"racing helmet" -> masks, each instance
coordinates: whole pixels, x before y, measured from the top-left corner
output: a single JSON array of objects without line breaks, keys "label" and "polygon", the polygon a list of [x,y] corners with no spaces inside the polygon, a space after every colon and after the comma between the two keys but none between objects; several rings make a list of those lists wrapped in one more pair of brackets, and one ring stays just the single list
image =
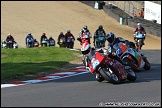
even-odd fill
[{"label": "racing helmet", "polygon": [[72,31],[68,30],[67,29],[67,33],[70,33]]},{"label": "racing helmet", "polygon": [[103,29],[103,26],[101,25],[97,28],[101,30]]},{"label": "racing helmet", "polygon": [[83,55],[84,53],[84,55],[89,53],[91,51],[91,47],[89,43],[87,42],[86,42],[82,44],[81,51]]},{"label": "racing helmet", "polygon": [[88,28],[85,24],[83,27],[84,30],[87,30]]},{"label": "racing helmet", "polygon": [[137,23],[137,27],[140,27],[141,29],[142,25],[141,23]]},{"label": "racing helmet", "polygon": [[28,32],[28,35],[31,35],[31,32]]},{"label": "racing helmet", "polygon": [[110,43],[114,42],[114,41],[116,37],[114,33],[113,32],[109,32],[106,36],[107,41]]},{"label": "racing helmet", "polygon": [[60,32],[60,35],[63,35],[63,32]]}]

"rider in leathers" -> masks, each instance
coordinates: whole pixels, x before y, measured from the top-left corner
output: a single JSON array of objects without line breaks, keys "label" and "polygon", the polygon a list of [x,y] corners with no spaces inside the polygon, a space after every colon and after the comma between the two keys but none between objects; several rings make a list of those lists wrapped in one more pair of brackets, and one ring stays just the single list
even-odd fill
[{"label": "rider in leathers", "polygon": [[137,41],[135,35],[137,34],[135,33],[139,33],[138,32],[143,34],[144,35],[143,44],[144,46],[144,41],[146,37],[146,32],[144,28],[141,23],[137,23],[137,26],[135,30],[134,31],[134,37],[135,43]]},{"label": "rider in leathers", "polygon": [[94,34],[94,41],[93,42],[95,47],[95,43],[97,42],[95,42],[99,35],[100,34],[102,36],[106,36],[106,34],[105,30],[104,30],[102,25],[100,25]]},{"label": "rider in leathers", "polygon": [[40,39],[40,43],[42,47],[43,45],[42,43],[43,39],[47,39],[46,33],[44,32],[43,31],[41,38]]},{"label": "rider in leathers", "polygon": [[28,42],[27,44],[27,39],[32,39],[33,40],[32,47],[34,44],[34,39],[31,33],[32,32],[28,32],[28,33],[25,40],[26,44],[27,47]]},{"label": "rider in leathers", "polygon": [[90,42],[91,34],[87,26],[85,25],[84,25],[80,32],[78,38],[77,39],[81,44],[82,42],[82,38],[83,40],[82,35],[83,33],[87,34],[88,33],[90,37],[88,41],[89,41],[89,44],[92,44]]},{"label": "rider in leathers", "polygon": [[[141,51],[136,48],[134,43],[130,41],[124,39],[120,37],[116,37],[114,33],[110,32],[106,35],[107,42],[108,41],[109,42],[108,45],[108,49],[109,57],[110,57],[117,60],[122,63],[123,65],[127,65],[128,64],[123,64],[121,61],[118,56],[119,55],[122,53],[121,49],[118,49],[118,50],[114,48],[114,45],[121,42],[126,44],[127,46],[132,48],[135,49],[136,49],[136,51],[144,57]],[[128,68],[127,66],[126,68]]]},{"label": "rider in leathers", "polygon": [[7,48],[9,48],[9,46],[8,42],[11,41],[12,41],[12,47],[13,45],[14,39],[12,35],[10,34],[8,34],[6,40],[7,44]]}]

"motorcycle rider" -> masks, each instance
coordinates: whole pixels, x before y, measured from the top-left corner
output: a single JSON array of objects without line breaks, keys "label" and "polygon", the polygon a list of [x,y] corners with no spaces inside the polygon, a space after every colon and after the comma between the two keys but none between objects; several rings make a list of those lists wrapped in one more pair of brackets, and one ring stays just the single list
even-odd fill
[{"label": "motorcycle rider", "polygon": [[41,38],[40,39],[40,43],[42,47],[42,41],[43,39],[47,39],[46,33],[44,32],[43,31]]},{"label": "motorcycle rider", "polygon": [[146,37],[146,32],[144,28],[141,23],[137,23],[137,26],[135,30],[134,31],[134,37],[135,43],[137,40],[136,39],[136,35],[135,37],[136,33],[140,32],[138,33],[143,33],[144,37],[143,44],[144,46],[145,35]]},{"label": "motorcycle rider", "polygon": [[93,42],[95,47],[95,41],[98,37],[100,33],[101,35],[102,36],[106,36],[106,34],[105,30],[104,30],[102,25],[99,25],[99,26],[95,33],[94,34],[94,41]]},{"label": "motorcycle rider", "polygon": [[60,32],[60,33],[57,40],[57,44],[60,45],[60,39],[64,38],[65,40],[65,36],[63,32]]},{"label": "motorcycle rider", "polygon": [[[49,42],[53,40],[54,42],[54,46],[55,44],[55,40],[51,37],[53,36],[50,36],[49,41]],[[49,45],[50,47],[50,44]]]},{"label": "motorcycle rider", "polygon": [[27,43],[27,39],[32,39],[33,40],[32,45],[33,47],[34,43],[34,39],[31,33],[32,32],[28,32],[28,33],[25,40],[26,44],[27,47],[28,41]]},{"label": "motorcycle rider", "polygon": [[[121,42],[127,44],[125,45],[129,45],[127,46],[137,50],[137,52],[143,56],[144,57],[142,52],[136,48],[134,43],[130,41],[129,43],[129,41],[124,39],[120,37],[116,37],[114,33],[110,32],[106,35],[107,42],[108,41],[109,42],[108,45],[108,53],[110,53],[109,56],[110,57],[117,60],[123,64],[119,58],[118,55],[119,55],[123,52],[119,49],[118,50],[113,47],[114,45]],[[118,54],[114,53],[115,52],[116,52],[117,50]],[[130,67],[125,67],[128,68]]]},{"label": "motorcycle rider", "polygon": [[[82,42],[82,35],[83,33],[87,34],[88,33],[91,39],[91,34],[87,26],[85,24],[82,29],[80,31],[79,35],[77,39],[81,44]],[[91,43],[90,42],[90,38],[89,41],[90,45]]]},{"label": "motorcycle rider", "polygon": [[75,37],[73,35],[70,30],[67,30],[67,33],[65,35],[65,40],[67,48],[69,48],[69,43],[71,42],[68,42],[68,38],[71,37],[73,38],[73,45],[71,46],[74,46]]},{"label": "motorcycle rider", "polygon": [[6,38],[7,46],[8,49],[9,47],[9,46],[8,42],[11,41],[12,41],[12,47],[13,45],[14,39],[12,35],[10,34],[8,34]]}]

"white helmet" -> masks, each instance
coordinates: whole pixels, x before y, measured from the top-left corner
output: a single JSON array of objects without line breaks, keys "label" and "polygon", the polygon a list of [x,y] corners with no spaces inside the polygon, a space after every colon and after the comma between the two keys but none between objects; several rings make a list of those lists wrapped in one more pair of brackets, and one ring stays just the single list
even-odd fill
[{"label": "white helmet", "polygon": [[82,54],[88,54],[90,52],[91,48],[90,44],[88,42],[84,42],[86,43],[83,43],[81,48]]}]

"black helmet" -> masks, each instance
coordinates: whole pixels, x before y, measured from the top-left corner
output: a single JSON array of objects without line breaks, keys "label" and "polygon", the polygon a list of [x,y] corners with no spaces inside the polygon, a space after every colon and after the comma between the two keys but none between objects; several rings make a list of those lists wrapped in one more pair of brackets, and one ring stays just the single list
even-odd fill
[{"label": "black helmet", "polygon": [[83,27],[84,30],[87,30],[88,27],[85,25]]},{"label": "black helmet", "polygon": [[71,31],[69,30],[67,30],[67,33],[71,33]]},{"label": "black helmet", "polygon": [[103,29],[103,26],[101,25],[97,28],[99,29]]},{"label": "black helmet", "polygon": [[110,32],[106,35],[107,42],[108,41],[110,43],[114,42],[114,41],[116,37],[114,33]]}]

